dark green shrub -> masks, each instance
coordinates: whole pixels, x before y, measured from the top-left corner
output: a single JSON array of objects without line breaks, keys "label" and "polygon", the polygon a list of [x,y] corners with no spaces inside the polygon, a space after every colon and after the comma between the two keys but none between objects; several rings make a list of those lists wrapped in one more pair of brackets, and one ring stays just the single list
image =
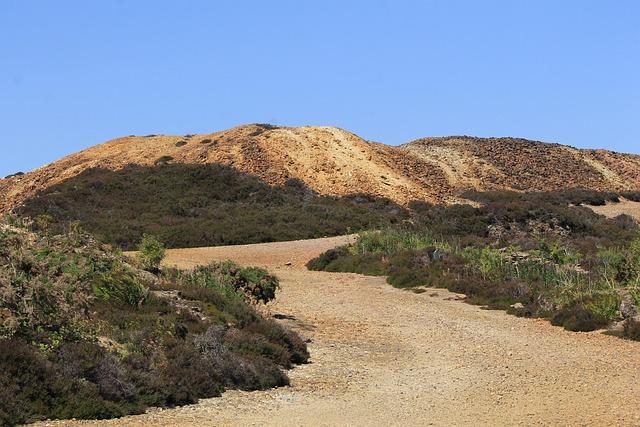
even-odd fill
[{"label": "dark green shrub", "polygon": [[423,272],[419,270],[415,270],[404,268],[398,269],[392,272],[388,278],[388,283],[395,287],[400,288],[411,288],[419,286],[427,286],[431,284],[428,281],[428,276]]},{"label": "dark green shrub", "polygon": [[166,404],[171,406],[195,403],[202,397],[210,397],[219,396],[224,389],[220,380],[215,374],[215,369],[211,360],[207,358],[193,345],[184,345],[184,341],[174,338],[164,338],[163,349],[167,362],[159,369],[159,373],[167,388]]},{"label": "dark green shrub", "polygon": [[[132,390],[117,363],[105,355],[103,350],[93,344],[80,344],[82,348],[70,349],[65,345],[57,361],[49,361],[32,346],[17,340],[0,340],[0,420],[3,425],[14,425],[49,418],[90,418],[94,419],[118,417],[130,413],[141,413],[142,407],[128,402],[127,390]],[[115,396],[121,405],[108,399]],[[60,361],[70,363],[59,365]]]},{"label": "dark green shrub", "polygon": [[257,302],[267,303],[275,298],[276,291],[279,287],[279,282],[277,278],[269,273],[267,270],[257,267],[247,267],[241,269],[238,273],[240,281],[240,288],[245,295],[247,295],[250,300]]},{"label": "dark green shrub", "polygon": [[270,357],[276,363],[286,368],[290,368],[292,363],[297,364],[306,363],[310,356],[305,344],[299,335],[284,327],[276,321],[270,319],[262,322],[255,322],[246,326],[244,331],[256,334],[263,336],[273,343],[283,347],[286,351],[285,358],[274,359]]},{"label": "dark green shrub", "polygon": [[324,268],[324,271],[333,272],[350,272],[376,276],[385,274],[385,266],[382,262],[383,254],[374,254],[366,253],[364,254],[354,254],[334,260]]},{"label": "dark green shrub", "polygon": [[[288,378],[272,361],[277,360],[287,364],[282,357],[286,355],[287,351],[282,345],[269,341],[269,337],[265,336],[263,331],[256,330],[256,326],[252,326],[250,329],[229,329],[219,326],[212,326],[206,333],[196,337],[196,342],[203,355],[215,364],[215,369],[225,381],[225,385],[244,390],[254,390],[290,384]],[[251,325],[258,325],[262,322],[260,322]]]},{"label": "dark green shrub", "polygon": [[23,174],[25,173],[20,171],[6,176],[5,175],[5,179],[13,177],[25,175]]},{"label": "dark green shrub", "polygon": [[555,326],[561,326],[569,331],[580,332],[578,331],[585,332],[592,331],[604,328],[609,324],[609,320],[603,316],[587,308],[584,303],[575,302],[556,311],[551,319],[551,323]]},{"label": "dark green shrub", "polygon": [[184,299],[195,301],[200,301],[205,303],[210,307],[205,307],[204,312],[215,323],[223,325],[230,323],[238,327],[242,327],[258,320],[260,316],[254,308],[243,301],[239,299],[230,299],[226,297],[214,288],[210,288],[187,284],[180,289]]},{"label": "dark green shrub", "polygon": [[322,271],[332,262],[340,258],[345,257],[350,255],[349,251],[347,246],[342,246],[337,248],[329,250],[323,253],[319,256],[307,262],[306,267],[311,270]]},{"label": "dark green shrub", "polygon": [[231,261],[224,262],[213,262],[206,266],[199,266],[192,270],[177,274],[187,286],[196,286],[214,289],[229,299],[240,299],[244,298],[248,301],[254,303],[266,303],[275,298],[276,291],[279,287],[279,280],[263,268],[253,267],[243,267]]},{"label": "dark green shrub", "polygon": [[[65,378],[80,381],[87,381],[95,385],[96,390],[101,398],[111,402],[132,403],[136,402],[136,393],[135,386],[130,380],[124,367],[117,358],[95,343],[84,342],[65,343],[60,350],[51,356],[62,369],[61,373]],[[89,413],[83,417],[92,417]]]},{"label": "dark green shrub", "polygon": [[629,200],[637,202],[640,202],[640,191],[629,191],[625,192],[623,192],[622,191],[621,196]]}]

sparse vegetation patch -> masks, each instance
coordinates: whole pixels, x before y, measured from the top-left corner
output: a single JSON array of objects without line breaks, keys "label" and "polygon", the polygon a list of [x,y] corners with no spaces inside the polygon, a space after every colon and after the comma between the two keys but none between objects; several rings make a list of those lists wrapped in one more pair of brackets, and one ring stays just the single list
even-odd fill
[{"label": "sparse vegetation patch", "polygon": [[[484,203],[481,207],[458,205],[447,207],[418,202],[412,203],[412,223],[362,233],[354,244],[326,252],[306,265],[312,270],[343,271],[374,275],[386,275],[389,283],[399,288],[442,287],[466,295],[466,301],[495,309],[502,309],[519,316],[549,317],[553,324],[575,331],[588,331],[610,327],[620,336],[632,339],[635,335],[640,281],[640,241],[637,222],[626,215],[609,220],[577,205],[615,199],[616,195],[578,191],[570,192],[531,194],[503,193],[476,193],[467,195]],[[635,315],[631,310],[620,310],[624,303],[636,307]]]}]

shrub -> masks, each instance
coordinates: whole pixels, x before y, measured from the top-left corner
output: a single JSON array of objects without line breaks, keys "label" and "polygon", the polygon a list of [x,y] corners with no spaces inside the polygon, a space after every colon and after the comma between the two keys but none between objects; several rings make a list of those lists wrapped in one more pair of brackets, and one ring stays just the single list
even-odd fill
[{"label": "shrub", "polygon": [[247,267],[241,269],[238,273],[240,290],[252,301],[265,303],[267,303],[275,298],[276,291],[279,287],[279,282],[276,277],[268,273],[268,271],[262,268],[256,267]]},{"label": "shrub", "polygon": [[597,314],[609,320],[614,320],[620,316],[620,306],[622,299],[620,295],[614,292],[607,292],[593,295],[590,299],[591,300],[585,304],[587,308]]},{"label": "shrub", "polygon": [[[0,425],[12,425],[54,418],[109,418],[143,412],[147,406],[170,406],[196,402],[200,398],[218,396],[224,388],[261,389],[288,384],[288,379],[282,368],[306,361],[309,357],[304,342],[295,334],[271,320],[264,319],[253,306],[245,302],[245,291],[256,300],[264,301],[274,297],[278,280],[263,270],[230,263],[203,270],[230,285],[235,298],[229,298],[215,289],[188,283],[189,274],[171,268],[162,274],[148,293],[134,270],[127,269],[122,255],[111,251],[71,228],[68,236],[43,236],[0,224],[0,264],[13,267],[0,269],[0,335]],[[209,331],[223,331],[217,348],[210,344]]]},{"label": "shrub", "polygon": [[244,300],[254,303],[267,303],[275,298],[276,291],[279,287],[279,280],[264,269],[256,267],[243,267],[236,263],[229,261],[224,262],[213,262],[206,266],[199,266],[183,273],[176,272],[187,286],[197,286],[214,289],[230,300]]},{"label": "shrub", "polygon": [[556,311],[551,320],[552,325],[557,326],[561,326],[570,331],[579,332],[585,332],[597,330],[606,327],[609,323],[608,319],[586,307],[583,303],[575,302]]},{"label": "shrub", "polygon": [[279,365],[286,368],[290,368],[292,363],[297,364],[306,363],[310,356],[305,344],[299,335],[284,327],[279,323],[271,319],[265,321],[252,323],[246,326],[243,330],[254,334],[258,334],[266,338],[275,345],[280,346],[285,350],[281,357],[268,357]]},{"label": "shrub", "polygon": [[342,246],[337,248],[328,250],[317,257],[312,259],[306,263],[306,267],[311,270],[322,271],[330,264],[334,261],[343,257],[349,256],[349,250],[347,246]]},{"label": "shrub", "polygon": [[159,272],[159,266],[165,255],[165,248],[163,243],[153,236],[144,234],[138,247],[139,252],[138,259],[145,270],[155,273]]},{"label": "shrub", "polygon": [[124,376],[124,372],[112,356],[107,355],[98,345],[89,343],[64,345],[56,359],[48,361],[45,356],[36,352],[34,347],[17,340],[0,340],[0,412],[0,424],[5,425],[13,425],[48,418],[111,418],[131,413],[140,413],[143,409],[131,401],[133,388]]},{"label": "shrub", "polygon": [[164,338],[163,348],[167,363],[160,367],[159,373],[167,388],[166,404],[170,406],[181,405],[196,403],[200,397],[210,397],[219,396],[224,389],[219,378],[214,374],[215,370],[211,360],[206,358],[194,345],[185,345],[181,340],[173,338]]},{"label": "shrub", "polygon": [[142,305],[147,296],[148,290],[140,281],[136,276],[121,271],[117,271],[105,275],[92,284],[94,293],[98,298],[105,300],[116,300],[133,307],[138,307]]},{"label": "shrub", "polygon": [[385,267],[382,261],[382,254],[374,254],[367,253],[363,254],[350,254],[336,259],[329,263],[322,271],[335,272],[348,272],[371,275],[383,275],[385,271]]}]

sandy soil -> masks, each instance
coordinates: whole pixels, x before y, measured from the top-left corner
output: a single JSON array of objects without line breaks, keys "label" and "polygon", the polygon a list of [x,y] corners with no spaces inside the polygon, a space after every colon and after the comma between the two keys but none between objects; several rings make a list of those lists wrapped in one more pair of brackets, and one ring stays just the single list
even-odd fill
[{"label": "sandy soil", "polygon": [[640,202],[635,202],[625,199],[621,199],[620,203],[609,203],[603,206],[588,206],[597,213],[601,214],[609,218],[612,218],[622,214],[626,214],[636,218],[640,221]]},{"label": "sandy soil", "polygon": [[437,288],[418,294],[391,288],[382,278],[306,271],[303,265],[306,260],[347,240],[343,237],[312,241],[168,251],[166,263],[186,267],[216,259],[232,259],[244,264],[265,266],[281,278],[282,290],[269,308],[273,314],[309,339],[312,362],[289,371],[292,386],[260,392],[227,391],[222,398],[206,399],[195,405],[168,410],[152,410],[147,414],[106,421],[87,421],[45,422],[37,425],[112,426],[516,426],[640,426],[640,343],[624,341],[596,333],[571,333],[538,320],[516,318],[497,311],[487,311],[455,299],[454,295]]}]

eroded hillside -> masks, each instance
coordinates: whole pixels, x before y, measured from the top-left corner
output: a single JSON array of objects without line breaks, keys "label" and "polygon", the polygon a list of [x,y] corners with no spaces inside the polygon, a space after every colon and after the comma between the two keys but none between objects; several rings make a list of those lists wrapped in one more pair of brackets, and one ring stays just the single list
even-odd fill
[{"label": "eroded hillside", "polygon": [[390,199],[403,205],[414,199],[440,203],[458,202],[460,193],[467,189],[484,190],[507,189],[537,191],[576,187],[600,190],[634,190],[640,188],[640,156],[616,153],[603,150],[580,150],[565,146],[512,138],[482,138],[462,137],[426,138],[397,147],[367,141],[347,131],[333,127],[281,127],[253,124],[209,134],[177,136],[156,135],[123,137],[81,151],[22,175],[11,176],[0,180],[0,211],[6,211],[32,197],[39,191],[75,176],[90,168],[101,168],[116,171],[124,169],[127,165],[152,166],[167,162],[189,164],[219,164],[232,166],[239,171],[264,180],[267,184],[279,186],[292,179],[299,179],[310,189],[321,195],[342,196],[355,193],[365,193]]},{"label": "eroded hillside", "polygon": [[400,148],[443,170],[450,186],[460,189],[472,189],[480,191],[501,190],[551,191],[566,188],[581,188],[618,191],[631,190],[640,188],[640,156],[613,152],[604,150],[581,150],[566,146],[514,138],[479,138],[462,136],[462,137],[428,138],[420,139],[404,145]]}]

